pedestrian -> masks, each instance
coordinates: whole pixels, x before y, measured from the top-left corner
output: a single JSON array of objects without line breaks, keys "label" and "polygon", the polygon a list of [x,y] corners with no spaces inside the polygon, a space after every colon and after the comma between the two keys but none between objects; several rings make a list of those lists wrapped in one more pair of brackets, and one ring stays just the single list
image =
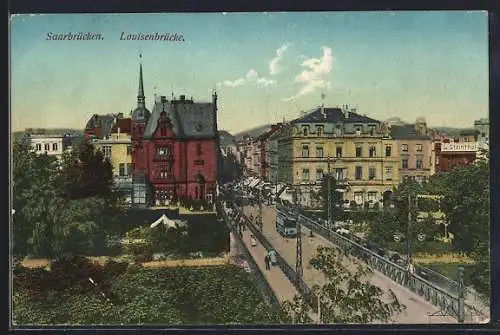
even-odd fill
[{"label": "pedestrian", "polygon": [[270,260],[268,255],[267,254],[264,258],[264,259],[266,270],[270,270]]},{"label": "pedestrian", "polygon": [[254,236],[252,234],[250,241],[251,241],[251,245],[252,247],[256,247],[257,246],[257,242]]}]

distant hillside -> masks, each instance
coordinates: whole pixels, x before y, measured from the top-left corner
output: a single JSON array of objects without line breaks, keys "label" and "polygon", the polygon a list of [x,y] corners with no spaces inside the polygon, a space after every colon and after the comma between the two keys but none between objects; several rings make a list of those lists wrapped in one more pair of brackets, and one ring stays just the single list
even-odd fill
[{"label": "distant hillside", "polygon": [[242,140],[244,136],[250,136],[255,137],[260,135],[264,133],[271,128],[271,124],[267,124],[258,127],[252,128],[248,130],[238,133],[234,135],[236,141],[238,141]]}]

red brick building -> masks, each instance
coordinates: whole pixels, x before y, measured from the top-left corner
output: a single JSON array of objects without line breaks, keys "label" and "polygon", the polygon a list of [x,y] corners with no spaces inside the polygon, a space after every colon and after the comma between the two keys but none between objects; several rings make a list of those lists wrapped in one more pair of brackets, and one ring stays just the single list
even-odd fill
[{"label": "red brick building", "polygon": [[182,95],[177,99],[168,100],[164,95],[154,101],[152,113],[146,108],[143,85],[142,64],[140,64],[139,89],[136,108],[132,113],[132,162],[134,177],[133,203],[137,205],[163,204],[179,200],[199,200],[212,201],[216,189],[220,158],[219,151],[217,121],[217,94],[213,94],[211,102],[195,102]]}]

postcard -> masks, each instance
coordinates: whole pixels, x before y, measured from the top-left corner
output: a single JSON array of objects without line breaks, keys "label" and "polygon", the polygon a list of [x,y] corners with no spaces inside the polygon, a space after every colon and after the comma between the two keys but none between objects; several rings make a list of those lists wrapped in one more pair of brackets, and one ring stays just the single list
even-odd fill
[{"label": "postcard", "polygon": [[304,324],[340,326],[347,324],[469,324],[490,322],[490,233],[488,14],[482,11],[385,12],[144,13],[140,14],[23,14],[10,17],[11,101],[11,328],[66,325],[77,326],[124,326],[155,325],[163,327],[222,325],[283,327]]}]

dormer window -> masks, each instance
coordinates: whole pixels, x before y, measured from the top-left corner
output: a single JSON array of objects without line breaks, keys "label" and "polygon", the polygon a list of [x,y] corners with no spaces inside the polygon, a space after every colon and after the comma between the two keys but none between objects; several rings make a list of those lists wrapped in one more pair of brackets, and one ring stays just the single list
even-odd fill
[{"label": "dormer window", "polygon": [[308,136],[309,134],[309,128],[308,126],[304,126],[303,129],[303,136]]},{"label": "dormer window", "polygon": [[375,134],[376,127],[372,125],[371,124],[369,131],[370,136],[374,136]]},{"label": "dormer window", "polygon": [[357,136],[361,135],[361,125],[360,127],[359,125],[355,127],[355,132]]},{"label": "dormer window", "polygon": [[317,126],[316,127],[316,135],[319,136],[323,136],[323,126],[319,125]]},{"label": "dormer window", "polygon": [[337,136],[341,136],[342,134],[341,125],[339,124],[337,124],[335,130],[335,135]]}]

